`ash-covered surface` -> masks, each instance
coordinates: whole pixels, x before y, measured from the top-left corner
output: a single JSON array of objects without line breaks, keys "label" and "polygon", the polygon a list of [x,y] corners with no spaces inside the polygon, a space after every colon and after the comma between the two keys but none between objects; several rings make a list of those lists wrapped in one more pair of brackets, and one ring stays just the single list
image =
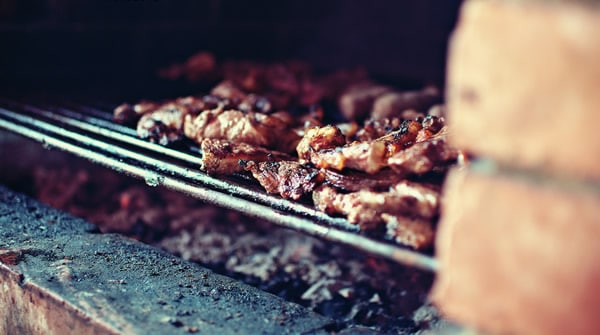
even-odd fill
[{"label": "ash-covered surface", "polygon": [[116,234],[98,234],[94,226],[80,219],[40,204],[36,201],[11,192],[0,186],[0,249],[3,253],[12,252],[19,255],[8,264],[21,275],[20,288],[41,291],[51,299],[55,297],[78,310],[89,321],[106,323],[117,333],[162,334],[191,333],[233,334],[243,333],[252,334],[264,333],[275,334],[324,333],[331,321],[296,304],[290,303],[235,280],[219,275],[160,250]]},{"label": "ash-covered surface", "polygon": [[[118,232],[157,246],[207,267],[217,272],[237,279],[296,303],[335,320],[332,330],[348,330],[363,327],[387,333],[414,334],[446,324],[439,319],[435,309],[425,303],[433,278],[431,274],[372,257],[358,251],[313,238],[206,204],[182,194],[158,188],[151,188],[141,182],[80,160],[70,160],[70,164],[43,165],[34,165],[29,176],[19,176],[19,186],[51,206],[62,209],[95,223],[102,232]],[[55,160],[59,152],[51,152]]]}]

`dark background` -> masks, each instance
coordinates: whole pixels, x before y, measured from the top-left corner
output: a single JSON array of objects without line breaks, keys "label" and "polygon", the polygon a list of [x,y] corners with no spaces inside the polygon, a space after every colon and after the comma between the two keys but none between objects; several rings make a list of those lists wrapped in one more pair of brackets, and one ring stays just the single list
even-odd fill
[{"label": "dark background", "polygon": [[156,69],[175,62],[181,62],[196,51],[207,50],[214,52],[218,59],[249,59],[269,61],[293,58],[307,60],[321,71],[358,66],[363,66],[376,77],[386,81],[416,85],[426,83],[443,84],[447,40],[456,20],[460,0],[379,0],[363,1],[341,0],[305,0],[301,1],[269,0],[260,1],[194,0],[0,0],[0,89],[5,91],[58,90],[63,92],[96,90],[142,92],[150,87],[164,87],[166,91],[176,91],[172,84],[166,84],[155,78]]}]

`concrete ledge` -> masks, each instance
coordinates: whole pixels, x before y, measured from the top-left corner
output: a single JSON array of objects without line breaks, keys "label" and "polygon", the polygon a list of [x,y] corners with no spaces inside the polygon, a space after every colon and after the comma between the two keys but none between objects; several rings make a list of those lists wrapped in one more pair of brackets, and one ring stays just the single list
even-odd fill
[{"label": "concrete ledge", "polygon": [[597,241],[600,234],[598,211],[600,207],[600,191],[585,185],[561,184],[548,180],[538,179],[501,170],[476,169],[473,163],[469,169],[453,169],[447,178],[441,219],[436,242],[436,252],[441,265],[431,296],[445,316],[454,321],[463,323],[494,334],[560,335],[565,334],[598,334],[599,326],[600,292],[597,288],[600,281],[600,245]]},{"label": "concrete ledge", "polygon": [[183,334],[187,333],[232,334],[314,334],[327,333],[324,328],[331,324],[331,320],[269,294],[180,259],[160,250],[118,235],[96,233],[95,227],[87,222],[43,205],[22,195],[16,194],[0,186],[0,305],[9,307],[0,309],[0,334]]}]

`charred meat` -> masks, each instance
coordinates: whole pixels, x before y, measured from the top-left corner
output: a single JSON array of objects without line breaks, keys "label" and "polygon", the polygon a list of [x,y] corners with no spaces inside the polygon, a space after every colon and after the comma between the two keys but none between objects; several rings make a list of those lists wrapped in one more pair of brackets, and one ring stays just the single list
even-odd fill
[{"label": "charred meat", "polygon": [[[404,181],[392,186],[388,191],[379,192],[363,190],[349,193],[342,193],[330,186],[322,185],[313,192],[313,200],[316,207],[320,210],[332,215],[345,215],[349,222],[360,225],[364,229],[374,229],[383,224],[392,225],[388,229],[388,235],[402,243],[418,248],[425,248],[431,246],[432,240],[432,234],[427,233],[426,227],[431,227],[431,219],[438,215],[440,190],[433,186],[414,183]],[[410,227],[397,228],[393,226],[393,222],[403,222],[401,221],[411,222]],[[411,229],[409,233],[401,229]],[[408,239],[407,235],[412,235]]]},{"label": "charred meat", "polygon": [[448,145],[446,138],[446,133],[445,128],[439,133],[425,140],[421,141],[406,149],[398,152],[388,158],[388,165],[395,171],[402,174],[424,174],[432,170],[437,167],[444,167],[450,163],[455,162],[458,157],[458,151]]},{"label": "charred meat", "polygon": [[183,121],[185,116],[191,111],[184,106],[174,103],[168,103],[170,104],[165,104],[154,110],[143,115],[137,123],[137,134],[140,138],[164,145],[180,140],[183,136]]},{"label": "charred meat", "polygon": [[378,120],[390,118],[406,116],[408,110],[412,113],[424,113],[433,105],[441,102],[441,96],[439,90],[434,87],[427,87],[422,90],[414,91],[397,91],[390,87],[368,81],[363,81],[348,86],[338,99],[338,105],[340,110],[345,117],[350,120],[359,120],[370,118]]},{"label": "charred meat", "polygon": [[304,195],[312,192],[315,187],[323,182],[324,177],[320,170],[312,167],[303,165],[296,161],[265,161],[261,162],[253,161],[247,161],[242,163],[247,171],[250,171],[254,177],[265,189],[269,193],[279,194],[284,198],[290,198],[294,200],[298,200]]},{"label": "charred meat", "polygon": [[439,190],[436,186],[404,181],[390,187],[388,191],[380,192],[365,190],[348,193],[342,193],[329,186],[323,186],[313,192],[313,199],[317,208],[331,214],[345,214],[351,223],[368,225],[382,223],[381,214],[386,213],[394,215],[413,216],[428,219],[434,218],[438,214],[439,198]]},{"label": "charred meat", "polygon": [[114,118],[115,122],[122,124],[132,125],[136,123],[141,117],[143,115],[158,108],[160,104],[155,102],[149,101],[141,101],[136,104],[132,105],[124,103],[116,107],[114,111]]},{"label": "charred meat", "polygon": [[[114,109],[114,117],[117,122],[137,125],[137,136],[164,145],[185,137],[199,144],[202,152],[202,170],[210,174],[251,174],[267,192],[294,200],[312,197],[315,208],[329,214],[345,216],[349,222],[367,230],[384,232],[389,239],[420,250],[432,246],[434,223],[439,214],[439,184],[447,167],[459,159],[459,153],[447,144],[444,105],[435,105],[441,102],[439,90],[429,87],[414,91],[403,91],[372,81],[362,70],[342,71],[317,77],[306,63],[292,61],[272,64],[252,62],[218,62],[207,53],[199,53],[182,65],[169,67],[163,74],[171,78],[184,76],[194,80],[204,79],[219,83],[207,95],[184,97],[162,102],[143,101],[135,105],[123,104]],[[323,106],[330,106],[337,103],[342,117],[325,114]],[[348,122],[336,123],[344,118]]]},{"label": "charred meat", "polygon": [[407,179],[407,175],[406,174],[389,169],[385,169],[373,174],[349,170],[342,173],[340,172],[327,169],[321,169],[326,184],[334,187],[339,190],[346,192],[353,192],[361,190],[384,190],[389,188],[389,186]]},{"label": "charred meat", "polygon": [[202,159],[202,169],[209,174],[231,174],[244,171],[248,162],[265,162],[270,161],[274,162],[284,160],[290,160],[293,158],[284,153],[268,150],[264,148],[244,143],[234,142],[227,140],[206,138],[201,141],[201,149],[203,154]]},{"label": "charred meat", "polygon": [[221,107],[211,110],[206,110],[196,115],[189,114],[185,116],[183,131],[186,137],[191,139],[198,143],[207,138],[214,139],[221,139],[253,145],[260,147],[278,150],[286,152],[291,152],[299,140],[299,136],[294,132],[290,132],[291,124],[289,123],[290,117],[284,112],[267,115],[262,113],[248,112],[233,109],[225,110]]},{"label": "charred meat", "polygon": [[309,162],[318,167],[340,171],[347,168],[374,174],[387,166],[387,158],[413,144],[422,128],[421,123],[414,121],[405,121],[399,129],[371,141],[354,141],[346,144],[346,138],[338,127],[329,126],[308,130],[296,148],[301,161]]}]

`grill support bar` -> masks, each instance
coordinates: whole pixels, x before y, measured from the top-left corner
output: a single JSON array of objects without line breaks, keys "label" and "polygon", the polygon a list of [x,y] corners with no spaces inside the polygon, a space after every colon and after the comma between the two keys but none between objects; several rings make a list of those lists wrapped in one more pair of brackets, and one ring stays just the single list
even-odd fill
[{"label": "grill support bar", "polygon": [[[237,211],[315,236],[350,246],[407,265],[430,271],[437,271],[438,263],[433,257],[394,245],[382,242],[348,231],[344,228],[353,226],[346,222],[340,223],[343,219],[329,217],[325,214],[315,210],[299,209],[300,204],[268,195],[261,194],[262,200],[283,204],[283,211],[256,202],[256,191],[245,190],[245,195],[253,196],[249,199],[239,198],[240,192],[232,191],[230,185],[224,190],[214,189],[203,184],[203,179],[197,180],[179,170],[184,168],[174,165],[177,169],[170,166],[165,167],[163,162],[148,161],[145,156],[120,147],[115,149],[112,144],[108,144],[89,136],[67,130],[60,126],[36,118],[0,108],[0,127],[39,142],[48,148],[57,148],[87,159],[91,161],[144,180],[151,186],[163,186],[189,195],[209,203]],[[60,121],[51,112],[43,110],[51,120]],[[206,178],[215,178],[198,173]],[[325,225],[316,223],[325,221]],[[298,209],[305,213],[297,213]],[[298,214],[313,214],[304,216]]]}]

